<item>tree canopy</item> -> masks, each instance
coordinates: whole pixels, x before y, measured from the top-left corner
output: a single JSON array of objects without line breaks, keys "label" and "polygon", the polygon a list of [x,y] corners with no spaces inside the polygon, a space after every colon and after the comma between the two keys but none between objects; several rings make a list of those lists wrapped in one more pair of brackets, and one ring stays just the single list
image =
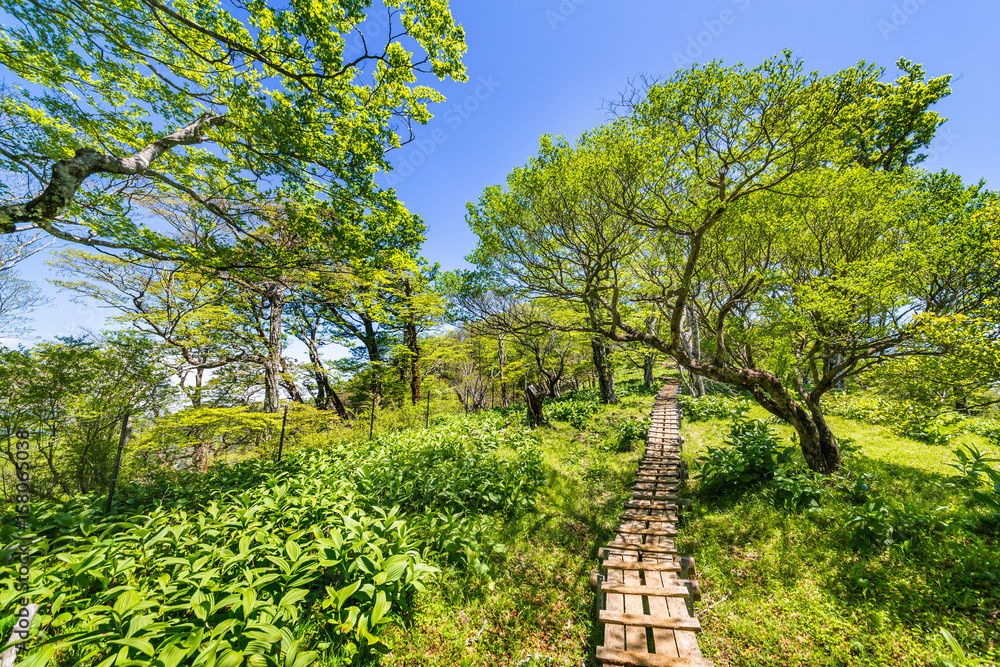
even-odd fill
[{"label": "tree canopy", "polygon": [[[878,82],[881,70],[865,64],[825,77],[805,72],[787,52],[752,69],[711,63],[679,72],[673,79],[653,85],[627,114],[572,143],[543,138],[539,156],[509,176],[504,188],[489,187],[467,217],[481,242],[470,258],[518,298],[558,297],[589,304],[590,320],[575,327],[621,343],[640,343],[671,355],[689,372],[745,389],[766,409],[795,426],[807,461],[815,471],[830,472],[841,463],[837,442],[822,416],[821,397],[845,378],[894,357],[943,353],[920,332],[939,318],[983,317],[1000,278],[992,251],[997,227],[985,213],[995,197],[980,186],[965,186],[955,176],[925,174],[913,168],[941,120],[928,106],[948,92],[947,76],[924,83],[921,68],[900,60],[906,75],[893,85]],[[685,330],[695,320],[704,338],[697,353],[690,351]],[[664,332],[650,332],[649,313],[663,317]]]},{"label": "tree canopy", "polygon": [[[387,168],[386,152],[411,139],[410,124],[427,122],[428,104],[444,99],[438,91],[418,82],[420,76],[463,78],[464,33],[451,17],[446,0],[396,0],[385,3],[386,17],[379,23],[371,2],[294,2],[286,6],[206,0],[181,3],[156,0],[46,0],[30,3],[0,2],[8,20],[0,33],[0,65],[5,70],[6,87],[0,96],[0,168],[12,175],[0,183],[0,232],[8,234],[40,229],[61,239],[116,248],[129,247],[149,254],[184,255],[184,245],[156,230],[157,209],[175,201],[198,207],[212,220],[216,238],[246,237],[261,223],[261,201],[297,201],[304,209],[296,222],[313,233],[324,233],[334,222],[350,223],[371,210],[392,209],[394,196],[377,190],[372,175]],[[308,215],[319,201],[336,213],[333,217]]]}]

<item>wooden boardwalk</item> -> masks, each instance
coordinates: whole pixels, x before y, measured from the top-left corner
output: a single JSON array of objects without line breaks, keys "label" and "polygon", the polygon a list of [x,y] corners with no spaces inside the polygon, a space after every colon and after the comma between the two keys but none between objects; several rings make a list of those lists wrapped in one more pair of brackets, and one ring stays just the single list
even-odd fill
[{"label": "wooden boardwalk", "polygon": [[689,599],[700,599],[693,559],[679,558],[675,546],[677,514],[684,503],[677,495],[678,484],[686,471],[680,458],[679,413],[676,397],[679,385],[671,384],[662,388],[655,401],[645,454],[640,461],[632,498],[628,501],[615,538],[601,552],[604,575],[599,582],[599,619],[605,626],[604,644],[596,649],[597,663],[641,667],[710,667],[715,663],[701,657],[696,635],[700,630],[699,621],[690,614]]}]

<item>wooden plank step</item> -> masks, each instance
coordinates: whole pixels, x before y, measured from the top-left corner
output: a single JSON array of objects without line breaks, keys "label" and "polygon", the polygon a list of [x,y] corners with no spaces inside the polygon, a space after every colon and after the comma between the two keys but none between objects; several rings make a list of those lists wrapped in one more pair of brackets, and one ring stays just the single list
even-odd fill
[{"label": "wooden plank step", "polygon": [[677,500],[680,498],[674,493],[637,490],[633,492],[633,499],[640,500],[644,499],[653,500]]},{"label": "wooden plank step", "polygon": [[661,563],[634,561],[627,562],[623,561],[613,562],[615,561],[602,561],[602,567],[608,569],[635,570],[653,572],[680,572],[682,568],[679,563]]},{"label": "wooden plank step", "polygon": [[643,553],[674,554],[678,553],[673,545],[667,546],[640,544],[633,544],[613,541],[608,543],[606,548],[610,550],[627,551],[637,551]]},{"label": "wooden plank step", "polygon": [[621,665],[631,667],[714,667],[714,662],[705,658],[687,657],[672,657],[656,654],[646,654],[609,649],[603,646],[597,648],[595,657],[599,663],[606,664]]},{"label": "wooden plank step", "polygon": [[646,528],[638,529],[619,526],[616,531],[619,535],[643,535],[666,536],[675,537],[679,533],[674,529],[670,529],[666,530],[662,529],[650,529]]},{"label": "wooden plank step", "polygon": [[628,511],[623,515],[624,519],[632,521],[671,523],[677,523],[680,519],[674,514],[659,515],[653,514],[635,514]]},{"label": "wooden plank step", "polygon": [[599,614],[599,620],[603,623],[667,629],[680,631],[701,632],[701,627],[698,618],[687,617],[643,615],[619,613],[601,610]]},{"label": "wooden plank step", "polygon": [[690,593],[689,589],[685,586],[646,586],[626,585],[603,582],[601,588],[602,592],[614,594],[635,595],[658,597],[688,597]]},{"label": "wooden plank step", "polygon": [[676,503],[660,502],[649,500],[630,500],[625,503],[625,507],[629,508],[646,509],[671,510],[677,510],[678,506]]}]

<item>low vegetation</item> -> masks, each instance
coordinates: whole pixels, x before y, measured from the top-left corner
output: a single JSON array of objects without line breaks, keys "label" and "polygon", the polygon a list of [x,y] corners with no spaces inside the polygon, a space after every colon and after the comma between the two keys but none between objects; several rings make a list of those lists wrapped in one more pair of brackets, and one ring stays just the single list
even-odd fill
[{"label": "low vegetation", "polygon": [[[353,663],[379,649],[385,624],[407,612],[439,564],[480,573],[496,546],[487,535],[491,522],[513,520],[532,507],[543,475],[537,439],[520,426],[505,427],[498,415],[474,418],[456,417],[426,431],[411,431],[365,443],[333,442],[295,452],[275,463],[261,459],[214,467],[206,473],[172,471],[124,489],[111,515],[104,517],[102,495],[36,505],[29,540],[35,541],[29,597],[42,607],[36,622],[39,635],[24,665],[87,664],[310,665],[323,658],[331,664]],[[15,588],[16,562],[3,563],[3,607],[22,595]],[[10,542],[13,521],[4,521],[3,542]]]},{"label": "low vegetation", "polygon": [[848,451],[843,469],[835,475],[810,474],[792,442],[793,431],[756,407],[747,416],[755,421],[722,419],[684,420],[685,456],[693,465],[694,510],[681,531],[680,549],[697,555],[704,595],[699,614],[705,630],[700,639],[702,649],[720,665],[990,665],[1000,658],[1000,514],[997,503],[1000,498],[999,442],[973,435],[948,448],[894,434],[890,429],[835,417],[829,420]]}]

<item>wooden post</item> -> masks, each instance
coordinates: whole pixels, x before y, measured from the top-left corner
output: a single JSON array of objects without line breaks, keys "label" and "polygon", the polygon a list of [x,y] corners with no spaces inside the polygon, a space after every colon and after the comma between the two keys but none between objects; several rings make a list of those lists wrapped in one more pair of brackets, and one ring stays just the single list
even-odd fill
[{"label": "wooden post", "polygon": [[429,416],[430,396],[431,390],[428,384],[426,391],[426,399],[425,422],[425,428],[429,428]]},{"label": "wooden post", "polygon": [[118,474],[120,465],[120,460],[125,443],[127,434],[127,428],[130,414],[126,412],[123,419],[119,444],[114,465],[112,478],[107,501],[105,514],[108,515],[110,512]]},{"label": "wooden post", "polygon": [[370,421],[369,441],[373,440],[373,432],[375,416],[376,406],[376,381],[373,377],[372,390],[372,403]]},{"label": "wooden post", "polygon": [[[38,604],[28,604],[19,613],[10,637],[7,642],[9,648],[0,655],[0,667],[13,667],[18,651],[27,640],[30,627],[39,608]],[[18,644],[13,644],[16,640]]]},{"label": "wooden post", "polygon": [[545,421],[542,409],[543,399],[539,394],[534,385],[529,385],[525,391],[527,407],[529,421],[533,426],[542,425]]},{"label": "wooden post", "polygon": [[285,435],[288,408],[287,403],[284,407],[283,417],[281,431],[279,442],[279,447],[277,457],[277,461],[280,462],[282,455],[283,447],[283,443]]}]

